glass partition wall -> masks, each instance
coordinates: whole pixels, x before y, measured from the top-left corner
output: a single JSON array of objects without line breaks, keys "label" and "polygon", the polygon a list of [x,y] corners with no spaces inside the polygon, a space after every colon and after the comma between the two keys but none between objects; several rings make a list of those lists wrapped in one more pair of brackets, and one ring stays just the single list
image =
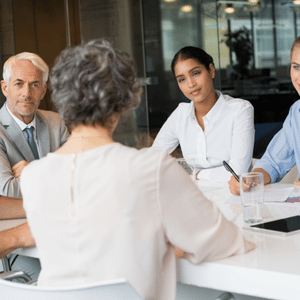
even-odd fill
[{"label": "glass partition wall", "polygon": [[148,88],[148,102],[150,131],[154,136],[166,119],[181,101],[188,101],[179,90],[170,69],[170,64],[174,55],[181,47],[189,45],[201,47],[213,57],[217,71],[215,82],[215,87],[224,93],[251,101],[255,111],[256,138],[254,156],[259,158],[263,153],[268,143],[272,137],[281,127],[290,107],[298,97],[291,83],[289,75],[290,61],[290,49],[294,40],[300,33],[299,29],[300,15],[300,5],[285,1],[277,0],[243,0],[239,1],[231,0],[208,1],[202,0],[166,0],[154,1],[156,5],[151,1],[143,0],[143,13],[145,42],[146,72],[147,76],[156,77],[156,84]]},{"label": "glass partition wall", "polygon": [[[177,106],[179,102],[188,101],[178,88],[177,83],[171,71],[171,62],[174,55],[179,49],[185,46],[198,46],[203,48],[213,56],[216,68],[218,72],[215,81],[216,88],[220,88],[220,69],[218,39],[218,23],[216,11],[217,5],[215,1],[185,0],[168,1],[155,1],[143,0],[143,10],[145,45],[146,69],[147,76],[156,77],[156,84],[148,87],[149,120],[150,130],[155,133],[159,129],[170,114]],[[156,6],[152,3],[156,2]]]},{"label": "glass partition wall", "polygon": [[[295,94],[291,85],[289,77],[290,51],[293,40],[298,36],[300,17],[300,6],[286,1],[265,0],[249,1],[237,1],[167,0],[160,0],[159,11],[156,17],[160,27],[154,40],[152,35],[153,31],[151,24],[154,20],[148,20],[149,7],[143,11],[145,23],[146,57],[150,64],[162,58],[161,70],[155,74],[163,74],[162,78],[158,78],[159,83],[164,83],[161,87],[161,95],[167,94],[167,99],[149,99],[149,112],[154,114],[158,110],[159,115],[162,107],[167,115],[177,106],[178,102],[185,100],[179,91],[171,74],[170,65],[173,55],[182,47],[188,45],[199,46],[206,50],[214,59],[219,76],[215,79],[215,86],[225,92],[237,97],[243,97],[253,102],[262,95],[266,96],[258,100],[262,105],[267,96],[272,95],[291,97],[289,105],[295,100]],[[258,122],[268,122],[280,120],[285,116],[270,115],[258,117]],[[157,47],[162,54],[161,56],[155,55],[153,50],[148,49],[153,42],[158,43]],[[227,12],[228,7],[232,7],[233,13]],[[150,116],[150,126],[155,125]]]},{"label": "glass partition wall", "polygon": [[81,39],[83,43],[92,39],[104,37],[110,41],[115,48],[126,52],[135,59],[139,80],[143,88],[143,93],[140,107],[134,111],[129,113],[126,117],[119,122],[114,134],[114,139],[126,145],[139,148],[150,146],[149,137],[147,93],[147,83],[150,84],[149,79],[145,77],[145,61],[144,54],[143,25],[141,11],[141,2],[138,0],[112,0],[108,1],[90,0],[79,0],[81,32]]},{"label": "glass partition wall", "polygon": [[[24,51],[34,52],[42,56],[51,67],[56,55],[68,45],[74,45],[96,38],[104,37],[110,40],[116,48],[128,52],[136,61],[139,79],[144,91],[140,108],[133,112],[119,124],[114,139],[127,145],[139,148],[151,145],[148,132],[153,139],[164,122],[181,101],[188,101],[179,90],[170,68],[171,61],[175,53],[181,48],[188,45],[201,47],[213,57],[217,72],[215,87],[224,93],[251,101],[255,109],[256,137],[258,146],[261,137],[265,144],[280,127],[291,105],[298,97],[292,86],[289,76],[290,50],[293,41],[300,33],[300,5],[288,0],[119,0],[57,0],[49,1],[27,0],[5,0],[0,3],[0,58],[1,66],[8,56]],[[42,109],[54,109],[50,100],[42,103]],[[264,144],[259,151],[264,151]],[[5,99],[0,97],[2,104]]]}]

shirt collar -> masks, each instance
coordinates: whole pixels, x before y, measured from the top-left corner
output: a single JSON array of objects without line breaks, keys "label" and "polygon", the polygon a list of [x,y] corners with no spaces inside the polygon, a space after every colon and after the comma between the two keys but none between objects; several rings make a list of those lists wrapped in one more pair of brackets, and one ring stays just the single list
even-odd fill
[{"label": "shirt collar", "polygon": [[215,89],[216,95],[217,93],[218,98],[216,102],[209,112],[203,118],[211,124],[214,124],[219,118],[224,106],[225,102],[224,96],[223,95],[220,91],[216,90]]},{"label": "shirt collar", "polygon": [[8,111],[11,116],[21,129],[22,131],[26,128],[30,128],[32,125],[36,130],[36,115],[34,115],[33,121],[28,124],[25,123],[18,118],[12,113],[6,103],[6,107]]},{"label": "shirt collar", "polygon": [[189,117],[193,119],[196,119],[195,114],[194,102],[192,101],[191,100],[190,105],[188,111],[188,113],[187,111]]},{"label": "shirt collar", "polygon": [[[220,91],[216,90],[215,89],[216,95],[217,93],[218,98],[216,102],[209,112],[204,116],[205,121],[210,123],[211,124],[215,123],[219,117],[220,114],[224,106],[225,102],[224,96],[223,95]],[[195,112],[194,102],[192,101],[191,100],[190,107],[188,113],[189,117],[196,119]]]}]

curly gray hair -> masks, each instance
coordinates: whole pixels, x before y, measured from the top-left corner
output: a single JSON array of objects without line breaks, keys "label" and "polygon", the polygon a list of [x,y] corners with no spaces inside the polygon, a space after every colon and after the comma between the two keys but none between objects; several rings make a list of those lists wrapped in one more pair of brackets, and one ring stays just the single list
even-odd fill
[{"label": "curly gray hair", "polygon": [[115,114],[123,114],[139,106],[141,89],[136,81],[136,73],[133,60],[125,53],[113,49],[109,42],[103,39],[97,39],[82,45],[68,48],[61,53],[56,60],[50,75],[50,80],[52,91],[52,99],[62,117],[70,130],[80,124],[96,126],[94,125],[100,125],[105,126],[110,117]]}]

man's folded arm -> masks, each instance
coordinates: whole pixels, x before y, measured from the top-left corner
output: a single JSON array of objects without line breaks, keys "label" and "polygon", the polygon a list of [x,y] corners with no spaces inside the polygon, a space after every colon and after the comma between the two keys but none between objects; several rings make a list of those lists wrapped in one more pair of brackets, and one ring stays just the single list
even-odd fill
[{"label": "man's folded arm", "polygon": [[24,218],[26,217],[25,212],[23,208],[23,203],[22,199],[3,196],[1,197],[0,198],[0,220],[11,219],[17,219]]},{"label": "man's folded arm", "polygon": [[11,229],[5,230],[0,232],[0,258],[2,258],[6,256],[6,255],[19,248],[29,248],[35,246],[35,242],[31,234],[31,232],[27,222]]},{"label": "man's folded arm", "polygon": [[16,178],[13,173],[12,168],[9,161],[6,153],[4,149],[3,150],[3,145],[0,144],[0,195],[2,195],[12,197],[20,198],[22,197],[20,189],[19,178]]}]

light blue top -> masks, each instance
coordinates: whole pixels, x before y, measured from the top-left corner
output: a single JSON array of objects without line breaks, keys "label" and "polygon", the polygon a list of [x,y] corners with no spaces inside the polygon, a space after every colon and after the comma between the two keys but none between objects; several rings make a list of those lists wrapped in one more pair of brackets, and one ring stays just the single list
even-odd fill
[{"label": "light blue top", "polygon": [[270,175],[271,179],[271,183],[277,182],[281,180],[290,169],[296,164],[298,169],[298,174],[300,167],[300,99],[291,106],[288,115],[283,124],[282,128],[273,138],[269,144],[265,153],[261,159],[255,164],[254,168],[262,168]]}]

